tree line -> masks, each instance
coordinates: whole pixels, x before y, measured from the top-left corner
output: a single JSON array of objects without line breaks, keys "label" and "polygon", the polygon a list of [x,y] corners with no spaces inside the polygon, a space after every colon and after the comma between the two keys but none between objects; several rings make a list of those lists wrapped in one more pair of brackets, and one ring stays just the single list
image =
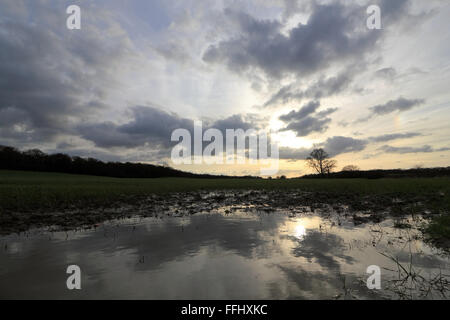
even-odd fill
[{"label": "tree line", "polygon": [[[14,147],[6,146],[0,146],[0,169],[9,170],[39,171],[44,172],[55,172],[113,177],[124,178],[149,178],[172,177],[211,178],[232,178],[229,176],[222,176],[203,174],[196,174],[170,168],[172,167],[138,163],[106,162],[93,158],[72,157],[64,153],[47,154],[38,149],[33,149],[25,151],[20,151]],[[238,178],[251,178],[249,176]]]},{"label": "tree line", "polygon": [[324,149],[314,149],[306,160],[309,167],[315,171],[315,174],[302,176],[301,178],[319,178],[323,177],[330,178],[365,178],[369,179],[390,178],[415,177],[435,177],[450,176],[450,167],[432,168],[423,168],[420,164],[414,168],[410,169],[371,170],[365,171],[360,170],[358,166],[354,165],[347,165],[339,172],[332,172],[337,166],[337,161],[331,158],[329,154]]}]

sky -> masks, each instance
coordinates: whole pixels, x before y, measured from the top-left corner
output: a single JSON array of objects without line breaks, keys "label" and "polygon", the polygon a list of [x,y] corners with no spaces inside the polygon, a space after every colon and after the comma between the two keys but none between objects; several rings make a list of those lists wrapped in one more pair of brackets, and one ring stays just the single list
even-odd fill
[{"label": "sky", "polygon": [[[259,167],[250,164],[174,165],[170,157],[172,148],[171,133],[178,128],[192,129],[194,121],[202,121],[203,128],[267,130],[272,133],[271,140],[278,143],[280,160],[279,175],[298,176],[311,172],[304,160],[314,148],[322,148],[338,161],[337,171],[347,165],[356,165],[363,169],[376,169],[449,166],[450,144],[450,2],[446,0],[368,0],[352,1],[276,0],[216,1],[128,0],[63,1],[39,0],[0,0],[0,144],[14,146],[21,150],[38,148],[45,152],[97,158],[104,161],[127,161],[169,165],[191,172],[240,175],[259,175]],[[81,30],[66,28],[66,8],[77,4],[81,10]],[[381,30],[367,28],[367,7],[374,4],[381,8]]]}]

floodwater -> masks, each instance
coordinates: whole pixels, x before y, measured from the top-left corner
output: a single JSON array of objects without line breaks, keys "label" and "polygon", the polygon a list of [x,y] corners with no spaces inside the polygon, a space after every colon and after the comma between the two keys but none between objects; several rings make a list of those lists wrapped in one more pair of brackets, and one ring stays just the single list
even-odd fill
[{"label": "floodwater", "polygon": [[[448,296],[449,257],[422,242],[419,231],[413,227],[422,221],[409,218],[413,228],[393,229],[394,221],[386,220],[379,224],[368,223],[356,226],[351,222],[333,215],[326,218],[314,212],[296,213],[271,213],[217,210],[213,213],[204,213],[181,217],[167,216],[144,218],[133,218],[107,222],[94,229],[54,233],[50,228],[34,230],[0,238],[0,298],[63,299],[381,299],[391,298],[444,299]],[[66,268],[74,264],[81,268],[81,290],[68,290]],[[370,275],[365,271],[372,264],[381,268],[381,290],[367,288],[366,281]],[[398,264],[390,258],[398,259]],[[407,277],[406,272],[415,277]]]}]

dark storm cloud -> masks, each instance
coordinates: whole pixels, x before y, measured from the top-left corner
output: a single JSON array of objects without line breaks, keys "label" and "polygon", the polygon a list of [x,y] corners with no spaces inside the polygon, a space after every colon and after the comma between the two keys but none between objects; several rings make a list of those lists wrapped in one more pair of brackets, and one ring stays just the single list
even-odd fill
[{"label": "dark storm cloud", "polygon": [[[194,120],[181,117],[174,113],[169,113],[153,107],[145,106],[137,106],[130,109],[132,118],[129,122],[119,125],[111,122],[89,123],[78,127],[79,134],[85,139],[94,142],[97,147],[108,148],[112,147],[131,148],[139,147],[147,145],[167,150],[176,143],[171,141],[172,132],[177,129],[184,129],[188,130],[193,138]],[[241,129],[246,130],[252,128],[257,129],[255,123],[249,121],[246,116],[240,115],[232,115],[230,117],[218,120],[209,125],[203,123],[203,130],[210,128],[214,128],[220,130],[224,136],[227,129]]]},{"label": "dark storm cloud", "polygon": [[335,62],[345,62],[349,60],[359,59],[375,45],[381,33],[371,32],[365,28],[361,28],[361,17],[365,15],[364,8],[357,6],[346,6],[336,3],[328,5],[316,5],[306,25],[300,24],[289,31],[287,36],[281,32],[282,25],[278,21],[266,20],[259,20],[247,14],[227,10],[226,15],[237,22],[240,32],[239,36],[209,47],[203,57],[206,62],[215,63],[224,63],[232,70],[237,71],[253,69],[263,70],[269,77],[279,78],[286,74],[295,74],[304,76],[323,70]]},{"label": "dark storm cloud", "polygon": [[[320,79],[303,89],[298,81],[282,86],[264,103],[265,107],[303,99],[319,99],[341,93],[349,88],[356,75],[367,70],[368,61],[380,56],[377,50],[384,36],[383,32],[368,29],[365,24],[367,15],[366,11],[368,3],[359,5],[354,3],[337,1],[330,4],[321,5],[314,1],[305,2],[301,5],[292,1],[284,1],[285,9],[290,11],[283,14],[284,19],[298,12],[311,12],[306,24],[300,23],[286,32],[281,21],[259,19],[245,13],[240,13],[230,10],[225,10],[225,16],[236,25],[237,32],[230,32],[230,38],[209,46],[203,56],[203,60],[209,63],[218,63],[226,65],[230,70],[239,73],[256,70],[262,71],[271,80],[278,80],[287,75],[294,75],[300,79],[306,79],[311,75],[316,76],[321,73]],[[423,18],[423,14],[415,15],[410,14],[410,0],[381,0],[369,4],[377,4],[381,7],[384,29],[392,30],[406,22],[418,24]],[[330,72],[329,67],[338,65],[341,69],[336,76],[329,77],[323,76]],[[351,70],[356,66],[356,70]]]},{"label": "dark storm cloud", "polygon": [[81,136],[85,139],[94,142],[96,146],[105,148],[112,147],[117,147],[132,148],[149,144],[158,146],[159,145],[168,148],[171,144],[171,134],[175,129],[182,128],[192,131],[194,125],[193,120],[182,118],[175,114],[166,112],[153,107],[138,106],[131,108],[132,120],[127,123],[122,125],[118,125],[111,122],[94,123],[82,125],[78,127]]},{"label": "dark storm cloud", "polygon": [[131,136],[142,136],[153,137],[162,141],[166,139],[170,139],[170,136],[173,131],[178,128],[184,128],[190,130],[193,128],[193,121],[189,119],[179,117],[179,116],[173,113],[168,113],[152,107],[147,107],[140,106],[132,108],[133,120],[126,124],[118,127],[118,131],[124,134],[127,134]]},{"label": "dark storm cloud", "polygon": [[337,108],[329,108],[325,110],[320,112],[316,112],[320,105],[320,102],[313,101],[303,106],[299,111],[292,111],[285,115],[280,116],[279,119],[289,124],[279,131],[286,131],[290,130],[295,132],[298,137],[303,137],[315,132],[321,133],[325,132],[328,128],[329,123],[333,120],[327,116],[338,110]]},{"label": "dark storm cloud", "polygon": [[[49,64],[54,60],[60,60],[61,49],[56,44],[55,38],[52,33],[43,31],[39,29],[13,22],[0,21],[0,27],[2,31],[0,35],[0,80],[0,110],[7,108],[10,113],[21,113],[26,116],[21,119],[29,122],[36,127],[53,127],[61,124],[59,117],[72,111],[70,107],[75,104],[76,91],[70,86],[64,85],[57,68],[53,72]],[[57,65],[56,61],[52,62]]]},{"label": "dark storm cloud", "polygon": [[382,13],[383,27],[389,27],[396,24],[400,22],[415,20],[417,18],[421,19],[421,16],[416,16],[409,14],[409,10],[411,6],[411,0],[379,0],[377,4],[379,5]]},{"label": "dark storm cloud", "polygon": [[382,151],[386,153],[404,154],[413,153],[427,153],[440,152],[449,151],[450,149],[450,148],[442,148],[436,149],[428,145],[426,145],[419,147],[395,147],[387,145],[380,147],[378,150]]},{"label": "dark storm cloud", "polygon": [[[130,52],[123,37],[117,37],[110,41],[107,37],[107,33],[101,35],[90,29],[83,33],[70,33],[63,23],[61,28],[51,28],[48,23],[56,20],[51,9],[41,18],[47,22],[37,27],[19,19],[5,19],[0,15],[0,130],[2,140],[10,140],[19,144],[25,142],[37,143],[50,141],[58,135],[71,132],[73,123],[86,115],[92,116],[105,107],[102,101],[105,92],[114,82],[111,77],[112,67]],[[61,17],[60,12],[55,13]]]},{"label": "dark storm cloud", "polygon": [[284,86],[277,92],[270,97],[264,104],[264,107],[267,107],[281,103],[281,104],[285,104],[291,101],[299,100],[307,98],[312,99],[318,99],[335,95],[340,93],[349,88],[356,70],[349,69],[335,76],[327,78],[322,77],[307,88],[303,90],[298,88],[296,84],[292,84]]}]

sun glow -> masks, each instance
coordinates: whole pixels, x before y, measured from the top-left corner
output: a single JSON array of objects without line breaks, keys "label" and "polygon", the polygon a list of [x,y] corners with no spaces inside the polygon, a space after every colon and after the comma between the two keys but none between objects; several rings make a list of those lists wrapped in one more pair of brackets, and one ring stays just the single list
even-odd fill
[{"label": "sun glow", "polygon": [[298,239],[302,239],[304,238],[306,234],[306,230],[305,226],[301,225],[297,225],[295,228],[294,232],[294,236]]}]

